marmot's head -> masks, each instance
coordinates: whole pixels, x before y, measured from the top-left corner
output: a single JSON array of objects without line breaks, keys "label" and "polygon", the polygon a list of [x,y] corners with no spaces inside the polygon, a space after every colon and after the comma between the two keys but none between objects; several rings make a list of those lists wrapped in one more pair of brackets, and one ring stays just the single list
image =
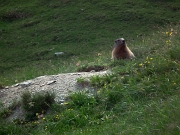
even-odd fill
[{"label": "marmot's head", "polygon": [[123,46],[127,44],[126,43],[124,39],[125,38],[120,38],[116,40],[115,41],[115,45],[119,46]]}]

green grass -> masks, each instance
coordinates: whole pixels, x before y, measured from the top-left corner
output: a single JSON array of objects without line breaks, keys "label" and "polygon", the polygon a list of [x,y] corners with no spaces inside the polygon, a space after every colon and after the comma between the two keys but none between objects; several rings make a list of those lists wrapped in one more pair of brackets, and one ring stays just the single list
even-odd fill
[{"label": "green grass", "polygon": [[[152,2],[143,0],[132,2],[128,0],[116,1],[97,1],[95,0],[90,2],[84,1],[73,1],[69,0],[65,1],[60,1],[54,0],[50,2],[40,1],[23,2],[25,1],[9,1],[7,2],[1,1],[0,20],[0,33],[1,37],[0,56],[0,81],[5,85],[10,85],[24,80],[31,79],[38,76],[46,74],[53,74],[76,71],[76,63],[80,63],[82,65],[86,65],[87,63],[96,62],[98,53],[101,53],[107,56],[101,64],[105,64],[109,62],[111,56],[110,55],[114,40],[120,37],[124,37],[132,47],[134,49],[139,49],[138,45],[141,44],[142,38],[146,35],[150,35],[159,29],[159,27],[166,26],[166,24],[178,24],[180,11],[179,9],[180,5],[178,1],[168,2],[169,1],[161,2]],[[54,52],[65,52],[64,57],[55,57]]]},{"label": "green grass", "polygon": [[[35,119],[30,119],[27,124],[26,121],[19,119],[13,122],[6,121],[4,117],[13,112],[13,108],[5,108],[0,103],[0,134],[4,135],[9,134],[35,134],[39,135],[50,134],[56,135],[63,134],[77,135],[102,134],[112,135],[121,134],[149,134],[176,135],[180,134],[180,116],[179,112],[180,104],[179,97],[180,67],[180,57],[179,50],[180,38],[179,34],[180,28],[179,22],[180,10],[180,3],[178,0],[170,1],[167,0],[161,1],[138,0],[134,1],[127,0],[117,1],[74,1],[70,0],[60,1],[55,0],[51,1],[11,1],[0,1],[0,20],[0,86],[2,87],[42,75],[72,72],[103,67],[111,69],[114,74],[101,77],[97,76],[93,77],[88,80],[81,78],[77,80],[82,86],[86,85],[96,87],[92,94],[87,91],[71,94],[64,105],[56,103],[48,105],[50,113],[41,115],[43,106],[47,109],[45,97],[41,95],[34,96],[31,100],[38,109],[34,109],[33,115]],[[111,52],[114,40],[120,37],[124,37],[127,41],[128,45],[137,58],[133,60],[125,60],[111,61]],[[55,57],[54,52],[65,52],[65,56]],[[29,101],[25,102],[29,98],[24,98],[23,103],[27,103],[24,109],[27,110]]]}]

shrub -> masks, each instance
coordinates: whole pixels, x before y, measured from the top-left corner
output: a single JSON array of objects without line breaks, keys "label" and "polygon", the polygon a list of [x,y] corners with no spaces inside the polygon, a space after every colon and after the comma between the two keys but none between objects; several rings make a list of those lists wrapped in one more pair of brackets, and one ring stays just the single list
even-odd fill
[{"label": "shrub", "polygon": [[41,111],[46,112],[48,109],[54,102],[55,95],[53,94],[49,94],[51,93],[47,92],[44,94],[40,93],[36,93],[33,95],[30,94],[30,92],[25,92],[24,94],[23,92],[22,99],[22,106],[26,113],[26,118],[29,122],[29,120],[33,120],[36,119],[36,113],[41,113],[43,112]]}]

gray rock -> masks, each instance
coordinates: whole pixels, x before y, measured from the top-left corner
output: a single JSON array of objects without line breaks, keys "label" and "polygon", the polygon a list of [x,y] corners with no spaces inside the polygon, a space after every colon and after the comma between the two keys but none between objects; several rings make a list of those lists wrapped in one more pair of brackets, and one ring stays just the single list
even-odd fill
[{"label": "gray rock", "polygon": [[32,83],[32,81],[30,79],[29,81],[23,82],[19,84],[22,88],[30,86]]},{"label": "gray rock", "polygon": [[55,56],[58,56],[66,54],[63,52],[55,52],[55,54],[54,52]]},{"label": "gray rock", "polygon": [[14,85],[11,87],[15,87],[19,86],[19,83]]},{"label": "gray rock", "polygon": [[56,80],[51,80],[53,81],[49,81],[48,80],[47,85],[50,85],[56,82]]}]

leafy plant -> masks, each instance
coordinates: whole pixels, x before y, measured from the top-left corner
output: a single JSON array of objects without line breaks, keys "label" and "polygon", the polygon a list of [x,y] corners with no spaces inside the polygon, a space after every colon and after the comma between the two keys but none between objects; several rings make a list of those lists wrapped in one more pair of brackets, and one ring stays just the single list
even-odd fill
[{"label": "leafy plant", "polygon": [[48,92],[47,92],[44,94],[40,93],[36,93],[32,95],[30,92],[24,92],[22,95],[22,106],[26,113],[26,119],[29,120],[33,120],[37,118],[36,115],[36,113],[42,113],[43,110],[44,114],[48,109],[54,102],[55,95]]}]

